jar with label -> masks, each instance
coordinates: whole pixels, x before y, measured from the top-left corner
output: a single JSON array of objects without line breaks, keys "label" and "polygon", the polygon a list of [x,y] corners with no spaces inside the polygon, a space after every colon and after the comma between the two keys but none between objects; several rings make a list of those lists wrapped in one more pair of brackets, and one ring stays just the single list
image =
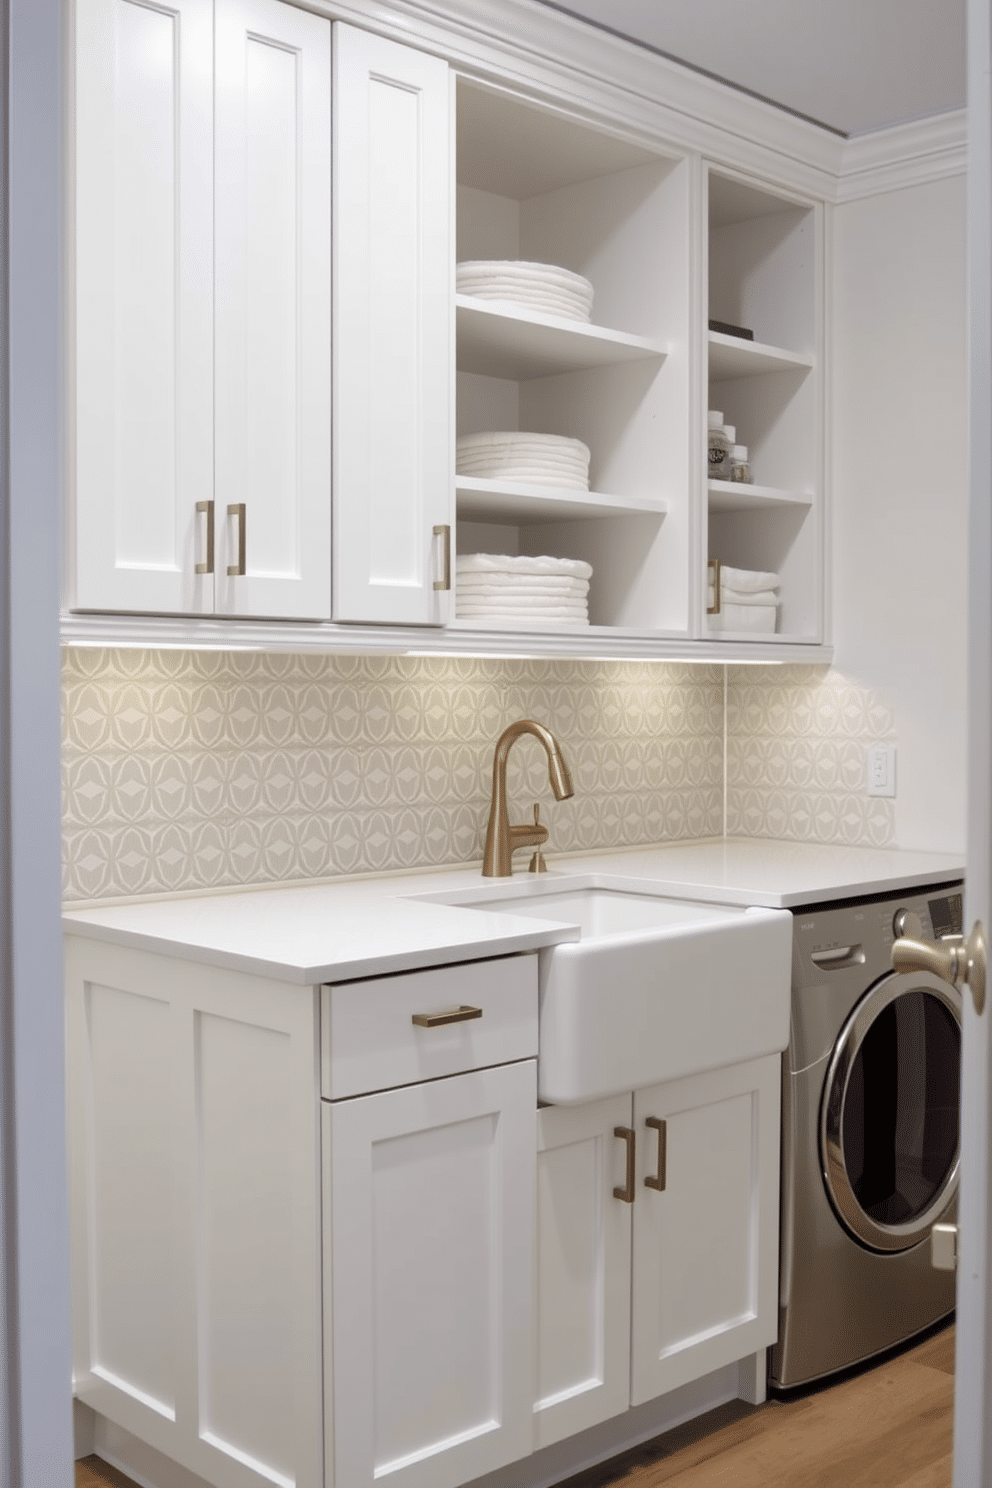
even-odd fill
[{"label": "jar with label", "polygon": [[751,483],[751,473],[748,458],[748,450],[746,446],[738,444],[734,444],[731,449],[730,460],[730,481],[737,483]]},{"label": "jar with label", "polygon": [[708,410],[708,478],[722,480],[729,479],[729,465],[731,445],[723,425],[723,411]]}]

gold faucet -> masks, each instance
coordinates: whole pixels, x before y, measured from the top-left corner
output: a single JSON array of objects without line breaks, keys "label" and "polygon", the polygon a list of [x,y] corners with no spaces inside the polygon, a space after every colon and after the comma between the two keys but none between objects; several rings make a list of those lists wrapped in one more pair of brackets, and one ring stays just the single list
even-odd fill
[{"label": "gold faucet", "polygon": [[539,823],[539,811],[535,804],[533,824],[510,825],[508,818],[506,779],[507,761],[511,746],[524,733],[532,734],[542,744],[548,757],[549,780],[556,799],[562,800],[573,796],[573,787],[569,771],[557,741],[547,728],[531,720],[520,720],[510,725],[499,737],[494,751],[492,798],[485,845],[482,876],[510,876],[512,872],[512,853],[520,847],[531,846],[536,849],[531,864],[531,871],[543,871],[544,861],[539,849],[548,839],[548,829]]}]

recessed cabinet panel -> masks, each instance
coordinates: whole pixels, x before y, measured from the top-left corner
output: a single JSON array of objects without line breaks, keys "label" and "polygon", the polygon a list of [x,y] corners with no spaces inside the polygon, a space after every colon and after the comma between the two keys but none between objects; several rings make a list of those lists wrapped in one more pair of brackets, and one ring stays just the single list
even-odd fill
[{"label": "recessed cabinet panel", "polygon": [[80,1092],[90,1135],[87,1168],[88,1251],[90,1259],[89,1325],[90,1357],[84,1364],[96,1375],[173,1420],[176,1404],[175,1292],[172,1261],[176,1191],[169,1117],[171,1098],[169,1063],[161,1054],[169,1038],[169,1009],[166,1001],[93,982],[84,989],[85,1081]]},{"label": "recessed cabinet panel", "polygon": [[780,1059],[774,1057],[634,1092],[634,1128],[637,1134],[637,1197],[634,1207],[632,1361],[631,1402],[636,1405],[766,1346],[776,1337],[777,1205],[780,1082]]},{"label": "recessed cabinet panel", "polygon": [[217,431],[216,528],[217,609],[228,613],[327,619],[330,615],[330,250],[330,22],[275,0],[222,0],[216,18],[216,427]]},{"label": "recessed cabinet panel", "polygon": [[334,614],[335,620],[438,624],[448,617],[449,593],[440,588],[451,553],[453,501],[450,405],[452,316],[450,91],[447,63],[340,24],[335,30],[335,103],[334,354],[335,376],[334,503]]},{"label": "recessed cabinet panel", "polygon": [[196,1221],[200,1315],[200,1437],[226,1455],[251,1459],[272,1474],[291,1478],[294,1459],[293,1299],[294,1235],[286,1220],[293,1201],[292,1176],[284,1157],[292,1138],[291,1110],[284,1097],[293,1075],[291,1042],[287,1033],[198,1012],[194,1021],[198,1175]]},{"label": "recessed cabinet panel", "polygon": [[81,0],[77,8],[75,235],[76,606],[95,609],[209,611],[213,605],[213,577],[193,573],[206,548],[206,532],[195,506],[213,495],[212,400],[212,5],[209,0],[180,0],[154,7],[127,0]]},{"label": "recessed cabinet panel", "polygon": [[525,1061],[325,1106],[325,1181],[332,1182],[330,1268],[333,1327],[335,1452],[334,1482],[353,1488],[368,1488],[381,1477],[409,1488],[451,1488],[528,1454],[532,1448],[533,1232],[535,1062]]},{"label": "recessed cabinet panel", "polygon": [[631,1127],[631,1097],[627,1095],[573,1107],[544,1107],[538,1111],[537,1225],[538,1245],[538,1327],[535,1447],[544,1447],[628,1409],[629,1400],[631,1204],[615,1194],[625,1185],[627,1142],[616,1136],[616,1129]]}]

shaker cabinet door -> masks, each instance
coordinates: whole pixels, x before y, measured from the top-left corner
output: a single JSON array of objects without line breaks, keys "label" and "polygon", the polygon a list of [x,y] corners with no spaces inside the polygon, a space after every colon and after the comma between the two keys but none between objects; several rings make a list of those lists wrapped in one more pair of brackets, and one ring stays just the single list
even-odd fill
[{"label": "shaker cabinet door", "polygon": [[634,1208],[631,1404],[637,1405],[765,1347],[777,1337],[778,1174],[779,1154],[780,1058],[772,1057],[634,1092],[634,1117],[638,1154],[637,1199]]},{"label": "shaker cabinet door", "polygon": [[133,0],[78,0],[75,18],[75,349],[71,430],[75,443],[75,608],[207,613],[213,609],[213,577],[205,572],[209,502],[213,495],[212,0],[164,0],[153,7]]},{"label": "shaker cabinet door", "polygon": [[334,1447],[327,1478],[339,1488],[369,1488],[382,1477],[401,1488],[452,1488],[528,1455],[532,1447],[534,1182],[536,1086],[535,1061],[529,1060],[324,1105],[324,1180],[330,1191],[330,1234],[325,1233],[325,1297],[330,1296]]},{"label": "shaker cabinet door", "polygon": [[334,108],[334,364],[335,368],[334,513],[334,619],[401,624],[443,623],[449,616],[450,592],[442,587],[449,564],[454,510],[453,441],[451,429],[453,269],[450,79],[446,62],[338,23],[335,33]]},{"label": "shaker cabinet door", "polygon": [[216,0],[216,528],[217,610],[231,615],[330,618],[331,390],[331,197],[331,22],[277,0]]}]

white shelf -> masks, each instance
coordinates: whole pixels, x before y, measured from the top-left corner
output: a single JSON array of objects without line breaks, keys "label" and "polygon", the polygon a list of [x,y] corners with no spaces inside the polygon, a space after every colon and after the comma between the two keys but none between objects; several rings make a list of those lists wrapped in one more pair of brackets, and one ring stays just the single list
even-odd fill
[{"label": "white shelf", "polygon": [[630,361],[666,358],[668,347],[642,337],[582,322],[528,312],[507,302],[482,301],[468,296],[456,295],[458,370],[518,381]]},{"label": "white shelf", "polygon": [[530,525],[557,521],[628,515],[665,515],[668,503],[660,499],[617,496],[580,490],[479,479],[458,475],[456,479],[458,519]]},{"label": "white shelf", "polygon": [[811,356],[717,332],[708,332],[710,381],[759,375],[780,371],[808,371],[815,365]]},{"label": "white shelf", "polygon": [[785,490],[761,485],[717,480],[708,480],[707,487],[710,511],[730,512],[735,511],[767,509],[788,506],[811,506],[813,499],[810,493]]}]

